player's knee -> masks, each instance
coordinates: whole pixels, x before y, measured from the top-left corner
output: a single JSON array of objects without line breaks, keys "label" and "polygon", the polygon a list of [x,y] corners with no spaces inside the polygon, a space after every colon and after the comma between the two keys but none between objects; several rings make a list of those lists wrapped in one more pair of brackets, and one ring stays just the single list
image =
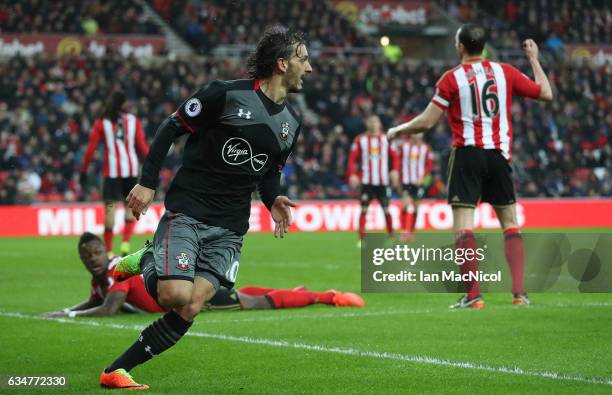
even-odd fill
[{"label": "player's knee", "polygon": [[503,230],[517,228],[519,227],[515,206],[505,206],[503,207],[495,207],[495,210]]},{"label": "player's knee", "polygon": [[191,288],[188,289],[180,287],[161,287],[158,291],[158,300],[159,304],[165,307],[171,308],[178,307],[182,307],[188,305],[191,301]]},{"label": "player's knee", "polygon": [[517,219],[511,217],[501,221],[502,230],[513,229],[519,228],[519,225]]},{"label": "player's knee", "polygon": [[202,304],[198,303],[190,303],[184,306],[183,306],[178,309],[176,309],[177,312],[184,320],[189,321],[193,320],[201,311],[202,307]]}]

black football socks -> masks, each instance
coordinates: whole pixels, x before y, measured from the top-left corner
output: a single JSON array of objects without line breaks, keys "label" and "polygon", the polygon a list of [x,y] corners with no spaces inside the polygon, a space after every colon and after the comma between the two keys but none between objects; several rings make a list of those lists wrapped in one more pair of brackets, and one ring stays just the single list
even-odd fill
[{"label": "black football socks", "polygon": [[158,299],[157,289],[158,281],[158,276],[156,271],[154,258],[153,253],[149,252],[144,254],[140,262],[140,267],[144,280],[145,287],[147,291],[153,298],[157,303]]},{"label": "black football socks", "polygon": [[186,321],[178,314],[172,310],[163,316],[144,329],[136,342],[124,353],[109,366],[104,371],[108,373],[121,368],[129,371],[136,366],[145,362],[176,344],[192,325],[193,321]]}]

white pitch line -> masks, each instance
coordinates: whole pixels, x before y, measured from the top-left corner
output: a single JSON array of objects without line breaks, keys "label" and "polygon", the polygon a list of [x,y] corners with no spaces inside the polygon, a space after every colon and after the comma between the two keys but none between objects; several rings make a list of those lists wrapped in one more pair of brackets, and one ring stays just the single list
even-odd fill
[{"label": "white pitch line", "polygon": [[[298,319],[345,318],[360,317],[411,314],[427,314],[437,312],[460,313],[460,311],[452,310],[445,307],[435,309],[410,310],[396,309],[392,309],[380,311],[366,311],[360,310],[348,313],[299,314],[281,314],[265,317],[253,317],[225,319],[212,319],[206,318],[206,324],[227,323],[256,322],[260,321],[264,322],[269,321],[283,321],[291,319]],[[496,305],[491,309],[523,309],[560,308],[577,308],[600,307],[608,307],[612,306],[612,302],[593,302],[595,303],[575,304],[538,304],[527,306],[518,307],[514,305]],[[214,312],[203,312],[209,318],[211,313],[215,315],[222,312],[213,311]],[[231,313],[238,313],[236,310]],[[223,312],[225,315],[229,312]]]},{"label": "white pitch line", "polygon": [[[205,318],[205,323],[235,323],[246,322],[269,321],[278,321],[292,319],[301,319],[344,318],[393,315],[408,314],[426,314],[434,311],[430,309],[424,310],[395,310],[377,311],[373,312],[363,311],[347,313],[335,313],[313,314],[283,314],[266,317],[258,317],[218,320]],[[210,318],[211,312],[213,316],[222,311],[205,312],[202,313]]]},{"label": "white pitch line", "polygon": [[[394,360],[422,364],[452,367],[526,376],[545,378],[556,380],[571,381],[612,386],[612,379],[608,378],[572,375],[551,371],[539,371],[527,370],[517,367],[495,366],[469,362],[454,361],[424,356],[415,356],[389,352],[381,352],[339,347],[330,347],[323,345],[309,344],[243,336],[236,336],[198,332],[188,332],[186,336],[198,337],[276,347],[315,351],[387,360]],[[142,331],[145,327],[141,325],[130,325],[107,323],[90,320],[82,320],[58,318],[52,319],[19,313],[0,311],[0,316],[24,319],[43,320],[78,325],[138,331]]]}]

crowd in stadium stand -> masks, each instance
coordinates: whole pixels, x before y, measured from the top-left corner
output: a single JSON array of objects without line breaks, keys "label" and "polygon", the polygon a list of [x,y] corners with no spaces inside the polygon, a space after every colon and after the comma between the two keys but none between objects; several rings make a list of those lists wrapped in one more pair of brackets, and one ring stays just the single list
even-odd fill
[{"label": "crowd in stadium stand", "polygon": [[520,40],[529,37],[543,43],[545,48],[554,54],[559,55],[567,44],[575,43],[596,44],[612,42],[612,9],[608,0],[555,0],[533,1],[507,0],[502,1],[472,0],[440,0],[440,4],[453,16],[464,22],[485,22],[491,33],[491,44],[497,49],[516,49]]},{"label": "crowd in stadium stand", "polygon": [[0,32],[11,33],[74,33],[91,35],[96,34],[160,34],[159,27],[144,14],[142,6],[133,1],[111,0],[85,0],[81,1],[65,0],[18,0],[0,0]]},{"label": "crowd in stadium stand", "polygon": [[[102,100],[110,90],[121,85],[129,97],[131,110],[142,118],[147,135],[151,138],[158,124],[197,87],[212,79],[244,76],[244,64],[241,60],[221,59],[174,61],[160,59],[152,63],[141,63],[136,60],[110,56],[102,59],[83,56],[63,59],[29,58],[14,58],[0,67],[0,203],[27,203],[33,201],[71,201],[79,199],[78,169],[93,121],[99,112]],[[348,149],[354,136],[363,130],[362,117],[373,112],[380,114],[387,126],[418,112],[426,106],[433,94],[433,86],[445,68],[401,62],[394,64],[364,56],[353,56],[345,60],[321,59],[315,62],[316,71],[306,83],[304,95],[293,98],[304,117],[303,137],[284,171],[289,195],[296,198],[339,198],[353,196],[344,179]],[[545,65],[556,87],[556,98],[550,105],[518,99],[513,106],[515,138],[514,166],[520,196],[611,196],[612,149],[610,144],[612,81],[610,70],[559,64]],[[438,156],[428,197],[443,196],[447,154],[450,146],[449,128],[444,121],[426,136]],[[178,164],[175,156],[171,155],[162,174],[160,199]],[[85,195],[87,199],[97,200],[97,180],[91,177],[91,184]],[[99,155],[91,171],[99,175],[102,163]]]},{"label": "crowd in stadium stand", "polygon": [[[71,58],[14,58],[0,64],[0,204],[27,203],[34,201],[97,200],[102,160],[99,154],[90,169],[98,178],[90,177],[90,186],[82,192],[78,180],[78,169],[93,121],[100,112],[102,101],[110,90],[120,87],[127,93],[131,111],[142,118],[147,135],[152,138],[158,124],[198,87],[214,79],[245,77],[244,59],[207,57],[187,61],[162,58],[151,61],[109,55],[101,59],[83,55]],[[286,192],[293,198],[343,198],[356,196],[346,185],[345,174],[348,149],[354,137],[363,130],[363,116],[378,113],[386,126],[404,121],[425,108],[433,94],[433,85],[449,65],[416,64],[406,61],[391,63],[369,56],[350,55],[342,58],[321,58],[313,60],[314,71],[306,83],[304,94],[291,98],[304,117],[303,134],[284,171]],[[612,147],[610,143],[612,128],[612,71],[609,65],[597,68],[560,62],[545,62],[544,67],[555,87],[555,100],[549,104],[517,99],[512,108],[515,134],[513,163],[519,196],[612,196]],[[307,32],[311,46],[339,46],[368,44],[346,22],[319,2],[303,0],[290,7],[276,7],[278,1],[231,2],[225,9],[220,1],[150,0],[150,4],[202,53],[210,52],[212,43],[252,43],[270,19],[282,22],[298,20],[297,27]],[[0,0],[0,25],[2,31],[87,32],[84,23],[88,18],[95,20],[98,31],[133,33],[147,24],[130,23],[141,16],[138,6],[117,7],[111,2],[42,2],[34,0],[15,2]],[[595,15],[603,2],[581,0],[582,7],[568,7],[569,1],[517,2],[507,0],[499,12],[492,10],[492,36],[499,47],[517,47],[520,37],[507,37],[499,32],[521,26],[538,29],[557,23],[554,35],[538,37],[544,42],[555,37],[565,43],[583,35],[595,43],[610,39],[610,6]],[[451,141],[448,125],[441,121],[426,137],[436,154],[436,163],[427,192],[428,197],[443,197],[447,157]],[[476,2],[487,11],[485,1],[452,0],[439,2],[461,20],[472,20]],[[171,154],[162,173],[158,198],[162,198],[178,165],[178,155]],[[587,22],[557,25],[570,15]],[[543,17],[545,9],[551,11],[539,26],[532,23]],[[523,63],[519,66],[530,76],[530,69]],[[35,11],[35,7],[47,7],[45,12]],[[601,18],[609,20],[602,28]]]},{"label": "crowd in stadium stand", "polygon": [[373,41],[358,34],[350,23],[329,8],[327,2],[307,0],[287,2],[275,0],[241,1],[228,2],[221,0],[198,2],[186,0],[150,0],[151,5],[164,18],[200,53],[207,54],[216,45],[228,45],[252,44],[262,33],[266,26],[273,22],[292,26],[306,33],[311,47],[330,47],[361,46]]}]

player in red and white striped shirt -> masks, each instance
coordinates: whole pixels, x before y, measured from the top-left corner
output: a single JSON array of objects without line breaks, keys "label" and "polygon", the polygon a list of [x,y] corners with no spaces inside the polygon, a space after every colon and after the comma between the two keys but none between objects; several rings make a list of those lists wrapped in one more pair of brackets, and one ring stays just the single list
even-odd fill
[{"label": "player in red and white striped shirt", "polygon": [[[516,200],[510,168],[512,137],[511,110],[512,99],[515,95],[546,101],[552,100],[552,88],[538,60],[538,47],[532,39],[524,40],[523,47],[535,77],[535,83],[511,65],[484,60],[481,56],[485,43],[485,33],[483,28],[467,23],[456,32],[456,48],[461,59],[461,64],[445,73],[436,85],[436,94],[424,112],[409,122],[390,129],[387,136],[392,137],[400,132],[410,134],[423,132],[433,127],[446,110],[453,135],[453,147],[449,161],[448,199],[453,208],[454,229],[457,236],[456,247],[465,249],[477,247],[473,234],[474,220],[474,209],[479,200],[490,203],[494,208],[503,229],[505,238],[505,252],[512,276],[514,304],[529,304],[523,285],[524,248],[518,225],[516,213]],[[478,282],[466,283],[468,294],[452,307],[459,308],[467,307],[482,308],[484,304]],[[477,260],[467,260],[460,268],[463,273],[476,272]]]},{"label": "player in red and white striped shirt", "polygon": [[425,196],[425,188],[424,183],[425,179],[431,172],[433,165],[433,155],[430,146],[423,142],[422,134],[406,137],[394,144],[396,152],[399,158],[398,163],[398,169],[401,181],[402,211],[401,220],[403,233],[402,240],[411,240],[415,227],[417,217],[419,201]]},{"label": "player in red and white striped shirt", "polygon": [[382,123],[377,115],[371,115],[366,118],[366,132],[357,136],[352,144],[349,156],[347,176],[351,187],[355,189],[361,185],[361,211],[359,219],[359,246],[365,234],[365,226],[367,210],[370,203],[374,198],[378,200],[384,210],[387,231],[391,236],[393,232],[392,219],[388,209],[389,199],[389,184],[397,184],[398,177],[397,170],[397,156],[382,129]]},{"label": "player in red and white striped shirt", "polygon": [[[149,151],[141,122],[135,115],[121,111],[126,99],[122,92],[114,92],[105,105],[103,116],[95,121],[91,132],[90,139],[81,167],[81,185],[85,186],[87,169],[101,140],[104,146],[104,155],[103,174],[104,178],[102,195],[105,206],[105,222],[104,239],[107,249],[111,254],[115,211],[115,202],[124,201],[130,191],[137,182],[140,169],[140,158],[144,158]],[[135,226],[135,220],[131,210],[125,209],[125,224],[121,249],[123,255],[130,252],[129,240]]]}]

